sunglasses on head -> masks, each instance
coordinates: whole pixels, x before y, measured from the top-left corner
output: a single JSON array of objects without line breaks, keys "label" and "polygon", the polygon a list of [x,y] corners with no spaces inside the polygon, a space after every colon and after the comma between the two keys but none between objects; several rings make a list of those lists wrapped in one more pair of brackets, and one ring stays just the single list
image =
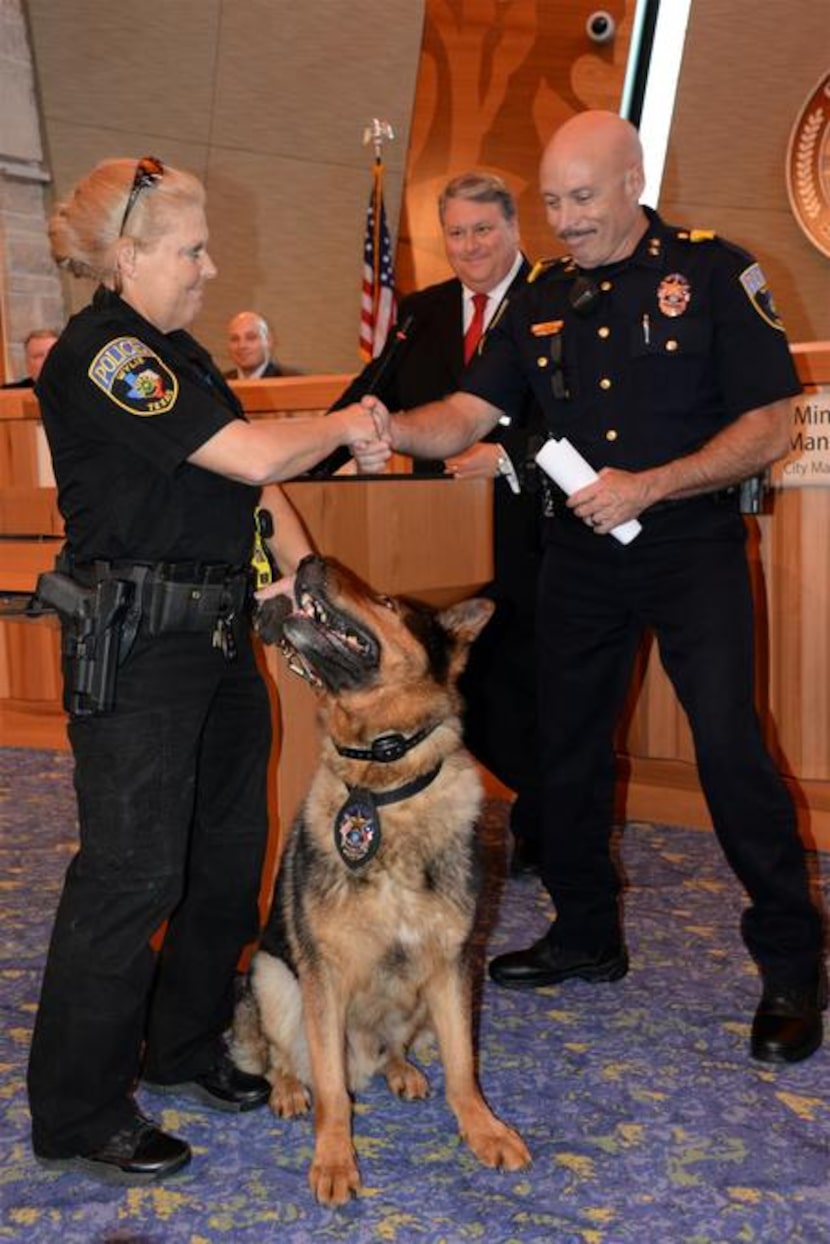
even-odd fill
[{"label": "sunglasses on head", "polygon": [[119,232],[119,237],[123,236],[128,219],[141,191],[156,184],[164,174],[164,167],[162,161],[153,156],[144,156],[138,160],[131,188],[127,200]]}]

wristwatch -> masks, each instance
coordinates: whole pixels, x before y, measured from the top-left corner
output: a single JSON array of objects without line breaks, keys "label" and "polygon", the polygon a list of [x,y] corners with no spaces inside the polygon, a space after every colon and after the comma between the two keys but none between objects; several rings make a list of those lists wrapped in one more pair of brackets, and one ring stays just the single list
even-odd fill
[{"label": "wristwatch", "polygon": [[521,490],[520,484],[513,464],[510,458],[506,453],[501,445],[498,445],[499,455],[497,461],[497,474],[506,478],[511,491],[515,494],[519,494]]}]

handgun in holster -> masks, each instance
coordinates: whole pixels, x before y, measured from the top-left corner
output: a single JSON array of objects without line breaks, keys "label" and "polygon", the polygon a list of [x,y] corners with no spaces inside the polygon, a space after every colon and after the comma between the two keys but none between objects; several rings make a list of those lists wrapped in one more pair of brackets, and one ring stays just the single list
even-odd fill
[{"label": "handgun in holster", "polygon": [[64,684],[63,703],[66,711],[75,716],[86,716],[111,711],[115,702],[115,690],[123,624],[134,597],[135,584],[127,579],[107,578],[88,588],[58,570],[39,575],[35,596],[42,608],[55,610],[60,617],[62,636],[61,654]]}]

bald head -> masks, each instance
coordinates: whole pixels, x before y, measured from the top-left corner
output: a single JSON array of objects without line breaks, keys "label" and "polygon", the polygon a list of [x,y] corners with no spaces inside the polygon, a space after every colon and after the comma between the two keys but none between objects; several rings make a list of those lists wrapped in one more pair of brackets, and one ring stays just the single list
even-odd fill
[{"label": "bald head", "polygon": [[254,373],[266,363],[270,357],[274,342],[267,321],[257,312],[245,310],[238,313],[232,317],[227,326],[229,353],[241,379]]},{"label": "bald head", "polygon": [[543,152],[540,169],[540,186],[549,224],[582,268],[594,268],[624,259],[634,250],[647,225],[647,219],[638,201],[645,185],[641,144],[635,126],[614,113],[603,111],[588,111],[576,115],[560,127]]},{"label": "bald head", "polygon": [[580,155],[584,158],[600,162],[607,162],[622,168],[642,163],[642,150],[637,130],[630,122],[610,111],[592,110],[574,115],[558,129],[549,142],[543,155],[543,167],[547,159],[561,160],[573,159]]}]

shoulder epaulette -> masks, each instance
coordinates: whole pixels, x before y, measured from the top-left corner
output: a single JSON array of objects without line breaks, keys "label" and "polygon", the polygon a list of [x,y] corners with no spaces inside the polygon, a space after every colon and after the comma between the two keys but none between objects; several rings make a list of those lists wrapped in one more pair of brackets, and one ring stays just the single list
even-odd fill
[{"label": "shoulder epaulette", "polygon": [[526,280],[528,284],[533,283],[542,275],[562,273],[568,273],[574,264],[570,255],[560,257],[543,259],[535,263],[528,274]]},{"label": "shoulder epaulette", "polygon": [[752,256],[743,247],[724,238],[712,230],[690,229],[676,229],[675,236],[677,240],[694,243],[711,242],[733,254],[743,261],[752,261]]},{"label": "shoulder epaulette", "polygon": [[696,243],[707,241],[719,240],[714,230],[694,229],[678,229],[675,236],[678,240]]}]

